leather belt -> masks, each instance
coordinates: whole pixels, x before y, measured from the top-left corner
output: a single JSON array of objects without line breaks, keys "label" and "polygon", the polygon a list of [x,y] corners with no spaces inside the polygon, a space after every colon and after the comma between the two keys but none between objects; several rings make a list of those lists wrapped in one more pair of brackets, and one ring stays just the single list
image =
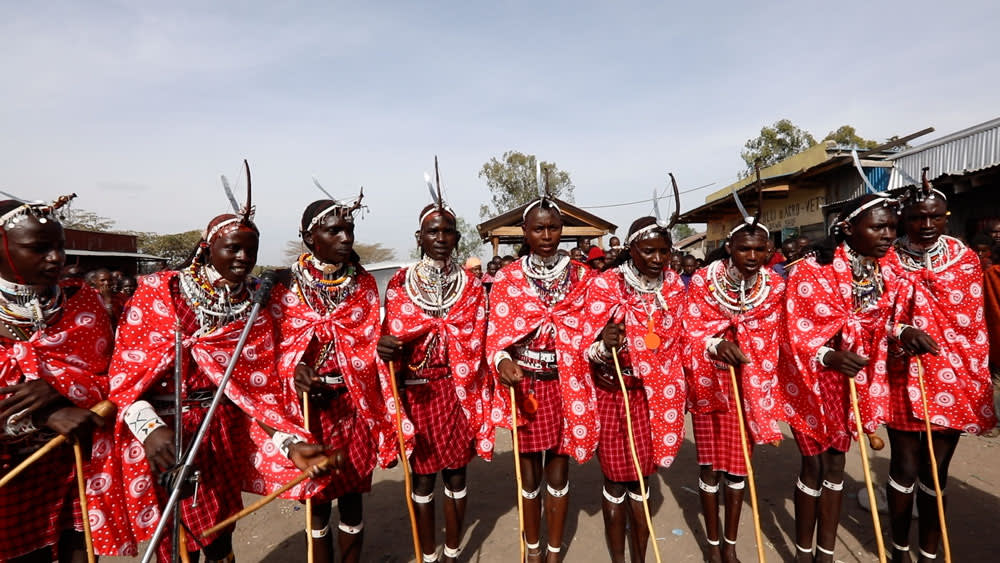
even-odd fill
[{"label": "leather belt", "polygon": [[319,376],[320,381],[325,384],[330,386],[343,385],[345,381],[343,374],[326,374]]},{"label": "leather belt", "polygon": [[526,348],[517,348],[515,351],[515,362],[521,367],[533,372],[556,372],[558,368],[557,355],[556,351],[544,350],[533,350]]}]

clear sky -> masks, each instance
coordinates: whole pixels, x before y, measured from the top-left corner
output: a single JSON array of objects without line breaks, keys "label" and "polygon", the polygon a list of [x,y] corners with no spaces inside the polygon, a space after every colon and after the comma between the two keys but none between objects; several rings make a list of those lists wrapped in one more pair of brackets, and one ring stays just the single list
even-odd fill
[{"label": "clear sky", "polygon": [[[673,170],[683,190],[714,182],[711,187],[682,195],[682,210],[703,203],[705,194],[731,183],[742,166],[740,148],[765,125],[786,117],[820,138],[842,124],[853,124],[862,136],[879,140],[933,126],[938,130],[918,143],[998,116],[1000,2],[903,2],[469,2],[23,2],[0,0],[0,189],[39,200],[75,190],[80,207],[114,219],[119,228],[164,232],[201,229],[213,215],[229,209],[218,178],[221,172],[235,180],[242,157],[251,161],[262,241],[260,264],[279,264],[286,241],[295,238],[302,209],[321,194],[310,183],[314,173],[334,195],[348,196],[364,184],[371,211],[357,226],[358,241],[381,242],[406,258],[420,207],[430,202],[421,176],[439,155],[446,198],[472,224],[489,193],[476,174],[485,161],[510,149],[539,155],[571,173],[579,206],[597,205],[645,199]],[[596,211],[626,230],[631,220],[650,211],[648,204]]]}]

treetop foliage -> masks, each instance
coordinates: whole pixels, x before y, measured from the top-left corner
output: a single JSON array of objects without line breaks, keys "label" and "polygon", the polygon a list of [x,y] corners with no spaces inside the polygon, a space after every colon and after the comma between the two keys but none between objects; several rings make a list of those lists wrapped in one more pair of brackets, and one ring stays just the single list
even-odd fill
[{"label": "treetop foliage", "polygon": [[[480,216],[484,219],[501,214],[529,202],[537,197],[538,191],[536,176],[536,156],[511,150],[504,153],[500,159],[494,157],[484,164],[478,175],[485,181],[491,193],[491,200],[489,204],[480,206]],[[569,173],[558,169],[555,163],[542,161],[543,175],[548,172],[548,195],[570,202],[573,201],[573,186]]]}]

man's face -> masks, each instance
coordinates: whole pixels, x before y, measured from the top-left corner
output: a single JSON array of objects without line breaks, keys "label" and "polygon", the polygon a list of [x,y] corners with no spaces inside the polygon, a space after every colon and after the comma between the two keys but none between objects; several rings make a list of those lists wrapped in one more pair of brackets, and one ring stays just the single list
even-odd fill
[{"label": "man's face", "polygon": [[697,269],[697,260],[692,256],[686,256],[682,258],[682,273],[689,276],[693,274]]},{"label": "man's face", "polygon": [[904,223],[903,227],[910,242],[923,246],[932,246],[945,231],[947,227],[947,205],[943,199],[935,197],[926,199],[914,205],[907,206],[904,210]]},{"label": "man's face", "polygon": [[21,219],[13,228],[7,229],[2,236],[6,237],[6,255],[0,258],[0,276],[9,281],[35,285],[52,285],[58,282],[65,260],[63,227],[57,222],[49,220],[43,223],[33,216],[28,216]]},{"label": "man's face", "polygon": [[[445,261],[449,258],[457,245],[459,238],[455,220],[449,215],[438,212],[433,212],[423,222],[418,237],[420,246],[426,256],[433,260]],[[477,276],[481,275],[481,266],[477,266],[478,271]]]},{"label": "man's face", "polygon": [[348,221],[345,216],[335,213],[329,213],[309,231],[303,235],[303,240],[312,251],[313,255],[321,261],[328,264],[341,264],[349,260],[353,249],[354,237],[354,221]]},{"label": "man's face", "polygon": [[211,244],[209,259],[211,264],[225,280],[233,284],[241,283],[249,276],[256,264],[259,242],[257,233],[249,229],[240,228],[229,231],[215,238]]},{"label": "man's face", "polygon": [[797,239],[790,239],[782,242],[782,253],[789,262],[796,260],[798,256],[799,247]]},{"label": "man's face", "polygon": [[726,243],[726,248],[730,255],[733,267],[745,278],[749,278],[758,272],[767,259],[768,249],[768,238],[764,233],[758,230],[741,230],[736,233],[730,241]]},{"label": "man's face", "polygon": [[1000,220],[998,220],[993,222],[989,229],[988,233],[994,241],[994,244],[1000,244]]},{"label": "man's face", "polygon": [[670,268],[676,272],[681,274],[682,268],[682,262],[681,257],[677,255],[673,255],[670,260]]},{"label": "man's face", "polygon": [[570,250],[570,256],[572,260],[577,261],[583,261],[584,258],[582,250],[578,247],[574,247],[574,248]]},{"label": "man's face", "polygon": [[876,258],[881,258],[885,256],[891,246],[895,236],[897,220],[896,215],[892,210],[882,207],[872,209],[872,210],[858,218],[855,223],[847,225],[844,229],[848,244],[852,250],[861,255]]},{"label": "man's face", "polygon": [[526,243],[533,253],[543,258],[547,258],[556,255],[563,227],[562,218],[560,214],[554,210],[537,206],[529,212],[522,227]]}]

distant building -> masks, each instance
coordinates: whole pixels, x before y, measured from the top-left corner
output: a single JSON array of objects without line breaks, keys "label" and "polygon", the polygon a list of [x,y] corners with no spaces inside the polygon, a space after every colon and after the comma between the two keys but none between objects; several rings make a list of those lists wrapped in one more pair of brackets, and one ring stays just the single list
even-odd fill
[{"label": "distant building", "polygon": [[119,270],[128,275],[144,274],[162,269],[166,266],[166,258],[138,253],[137,248],[137,239],[136,235],[90,231],[68,228],[64,229],[66,241],[66,265],[78,264],[87,270],[103,267],[113,270]]},{"label": "distant building", "polygon": [[[603,237],[616,232],[616,225],[560,199],[552,198],[561,209],[564,224],[561,241],[575,243],[578,238],[598,239],[597,246],[604,247]],[[477,224],[477,230],[484,243],[491,243],[494,257],[499,255],[499,244],[519,246],[524,240],[522,229],[522,214],[528,203]]]}]

